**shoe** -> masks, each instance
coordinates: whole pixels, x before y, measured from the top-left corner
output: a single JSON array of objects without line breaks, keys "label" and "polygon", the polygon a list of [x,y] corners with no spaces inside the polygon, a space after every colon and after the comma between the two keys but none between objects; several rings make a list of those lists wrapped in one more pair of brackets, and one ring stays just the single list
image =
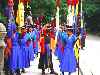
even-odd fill
[{"label": "shoe", "polygon": [[10,75],[8,71],[4,71],[4,74],[6,75]]},{"label": "shoe", "polygon": [[70,71],[68,75],[71,75],[71,73]]},{"label": "shoe", "polygon": [[64,72],[62,72],[62,75],[64,75]]},{"label": "shoe", "polygon": [[50,74],[54,74],[57,75],[59,74],[54,71],[51,71]]},{"label": "shoe", "polygon": [[21,69],[17,69],[16,71],[16,75],[21,75],[20,70]]},{"label": "shoe", "polygon": [[21,73],[17,73],[16,75],[21,75]]},{"label": "shoe", "polygon": [[24,73],[25,73],[25,69],[23,68],[21,72]]},{"label": "shoe", "polygon": [[14,72],[10,71],[9,74],[10,75],[14,75]]},{"label": "shoe", "polygon": [[45,75],[45,71],[42,71],[42,75]]}]

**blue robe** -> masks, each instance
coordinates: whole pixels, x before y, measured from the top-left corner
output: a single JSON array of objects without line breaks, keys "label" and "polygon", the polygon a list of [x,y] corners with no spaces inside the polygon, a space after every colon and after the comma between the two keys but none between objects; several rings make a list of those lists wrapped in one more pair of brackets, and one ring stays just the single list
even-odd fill
[{"label": "blue robe", "polygon": [[37,54],[38,52],[38,42],[39,34],[37,30],[35,28],[34,31],[33,31],[29,33],[28,34],[31,40],[29,47],[29,52],[30,50],[29,54],[30,52],[30,60],[34,60],[35,56],[34,58],[34,54]]},{"label": "blue robe", "polygon": [[11,31],[11,33],[14,29],[15,31],[17,27],[15,23],[9,22],[7,26],[9,27],[7,27],[8,31]]},{"label": "blue robe", "polygon": [[20,33],[16,32],[13,34],[12,41],[12,47],[10,59],[10,66],[9,66],[13,72],[14,71],[17,69],[21,69],[23,64],[22,63],[22,50],[21,50],[18,42],[19,38],[19,34]]},{"label": "blue robe", "polygon": [[30,65],[30,61],[29,52],[29,48],[28,48],[26,43],[29,37],[27,33],[21,38],[20,46],[22,51],[23,60],[22,58],[23,62],[22,61],[23,65],[23,68],[28,68]]},{"label": "blue robe", "polygon": [[62,32],[59,32],[57,38],[57,43],[55,51],[55,55],[57,56],[59,60],[62,59],[62,50],[61,52],[62,44]]},{"label": "blue robe", "polygon": [[61,34],[61,38],[62,44],[64,47],[67,42],[66,39],[68,39],[68,36],[66,32],[62,32]]},{"label": "blue robe", "polygon": [[74,48],[73,48],[75,40],[76,40],[76,37],[73,35],[72,35],[68,37],[69,38],[65,40],[67,43],[64,48],[64,53],[60,63],[60,70],[63,72],[75,72],[76,70],[76,60],[74,52]]},{"label": "blue robe", "polygon": [[33,45],[34,41],[33,43],[33,38],[37,37],[35,36],[35,32],[33,31],[29,33],[29,39],[31,39],[29,47],[29,52],[30,60],[34,60],[35,56],[34,58],[34,49]]},{"label": "blue robe", "polygon": [[39,33],[35,28],[34,30],[34,34],[35,32],[34,39],[34,44],[36,44],[34,48],[35,55],[36,54],[38,53],[38,42],[40,35],[39,37]]}]

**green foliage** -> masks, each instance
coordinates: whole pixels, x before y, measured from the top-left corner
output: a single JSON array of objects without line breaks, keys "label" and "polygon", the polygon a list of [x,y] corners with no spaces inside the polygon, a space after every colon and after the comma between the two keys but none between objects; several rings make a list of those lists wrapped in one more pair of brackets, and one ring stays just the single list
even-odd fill
[{"label": "green foliage", "polygon": [[3,0],[1,1],[2,3],[1,4],[2,8],[5,8],[7,5],[7,0]]},{"label": "green foliage", "polygon": [[98,9],[99,9],[98,5],[98,1],[97,3],[98,0],[93,0],[95,1],[91,0],[84,0],[83,5],[83,9],[84,11],[87,15],[89,17],[93,16]]},{"label": "green foliage", "polygon": [[61,0],[60,11],[60,21],[61,23],[66,22],[68,11],[67,4],[66,0]]},{"label": "green foliage", "polygon": [[5,17],[0,11],[0,21],[4,22],[5,23],[7,19],[7,17]]},{"label": "green foliage", "polygon": [[60,13],[60,15],[62,15],[66,14],[67,16],[68,12],[67,4],[66,0],[61,0]]},{"label": "green foliage", "polygon": [[43,1],[39,0],[32,0],[31,4],[32,12],[33,16],[37,16],[44,15],[44,16],[47,15],[51,15],[55,14],[56,9],[56,5],[55,0],[41,0]]},{"label": "green foliage", "polygon": [[98,32],[100,35],[100,18],[99,20],[100,14],[100,0],[84,0],[83,5],[83,9],[86,14],[85,15],[85,20],[87,23],[87,27],[88,31],[94,34],[97,34],[98,36]]}]

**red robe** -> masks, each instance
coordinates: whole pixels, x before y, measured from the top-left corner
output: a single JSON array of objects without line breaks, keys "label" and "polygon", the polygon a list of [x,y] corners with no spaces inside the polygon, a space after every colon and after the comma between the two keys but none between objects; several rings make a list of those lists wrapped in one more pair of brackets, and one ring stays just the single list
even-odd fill
[{"label": "red robe", "polygon": [[6,47],[4,51],[5,58],[6,57],[8,57],[11,53],[12,43],[11,38],[6,38],[5,41],[7,46]]},{"label": "red robe", "polygon": [[45,52],[45,42],[44,37],[41,37],[40,40],[40,42],[41,54],[44,54]]}]

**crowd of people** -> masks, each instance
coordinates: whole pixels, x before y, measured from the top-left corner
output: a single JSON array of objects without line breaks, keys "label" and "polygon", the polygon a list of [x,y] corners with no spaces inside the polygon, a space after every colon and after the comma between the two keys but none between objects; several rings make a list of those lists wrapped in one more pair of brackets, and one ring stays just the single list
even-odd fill
[{"label": "crowd of people", "polygon": [[52,53],[54,53],[58,58],[60,65],[59,67],[62,75],[64,75],[64,72],[68,72],[69,75],[71,75],[71,73],[76,72],[76,68],[79,68],[79,64],[78,66],[79,60],[79,49],[84,47],[84,41],[81,41],[82,37],[83,39],[82,33],[84,32],[81,32],[81,28],[78,28],[76,33],[75,31],[77,30],[73,27],[74,26],[68,25],[65,23],[60,24],[59,31],[56,27],[56,20],[55,18],[49,22],[48,22],[44,24],[42,23],[43,19],[45,22],[45,17],[43,16],[39,17],[39,19],[34,20],[34,23],[33,21],[31,16],[32,16],[31,14],[27,16],[25,20],[24,26],[20,27],[17,23],[13,21],[15,19],[9,19],[7,24],[6,30],[7,28],[7,34],[5,38],[5,42],[6,46],[4,50],[4,69],[5,75],[21,75],[21,73],[25,73],[25,68],[29,68],[30,66],[30,62],[34,60],[39,53],[40,55],[39,61],[38,68],[42,70],[42,75],[45,75],[45,69],[50,68],[50,74],[60,75],[54,71],[52,59]]},{"label": "crowd of people", "polygon": [[[38,68],[42,70],[42,75],[45,75],[45,69],[50,68],[50,74],[60,75],[54,70],[52,59],[52,54],[54,53],[55,56],[57,56],[60,64],[59,66],[61,73],[61,75],[65,75],[65,72],[68,72],[68,75],[70,75],[74,72],[76,72],[76,69],[79,68],[79,50],[84,48],[85,44],[85,38],[84,30],[81,29],[80,24],[78,29],[76,26],[76,30],[72,25],[67,25],[66,22],[59,25],[59,29],[57,29],[56,24],[56,18],[54,18],[52,19],[54,20],[46,21],[46,16],[40,16],[34,20],[32,17],[31,9],[29,8],[28,7],[25,11],[22,2],[18,7],[19,11],[18,9],[17,15],[16,15],[14,15],[13,7],[13,3],[11,0],[9,7],[9,13],[8,22],[6,26],[7,32],[7,34],[4,40],[5,41],[4,58],[4,69],[5,75],[21,75],[21,74],[26,72],[25,69],[30,67],[30,62],[34,60],[38,54],[40,54]],[[16,22],[14,22],[15,20],[15,16],[16,16]],[[2,49],[1,47],[0,45],[0,49]],[[24,20],[25,18],[25,22]]]},{"label": "crowd of people", "polygon": [[[4,67],[5,75],[21,75],[21,73],[25,73],[25,68],[29,68],[30,66],[30,61],[34,61],[35,57],[36,54],[37,56],[40,50],[40,57],[38,67],[40,69],[42,69],[42,75],[45,75],[45,69],[50,68],[50,74],[54,74],[57,75],[59,74],[55,72],[53,68],[52,56],[52,52],[53,53],[58,57],[60,65],[59,67],[62,74],[63,75],[64,75],[64,72],[68,72],[71,75],[71,73],[76,72],[76,68],[78,68],[78,56],[77,58],[78,51],[75,51],[74,46],[76,44],[77,38],[79,41],[78,37],[76,37],[80,35],[80,32],[76,33],[78,34],[77,36],[73,33],[74,29],[72,26],[62,25],[60,27],[58,32],[57,31],[55,27],[53,28],[50,23],[47,23],[47,24],[40,28],[40,29],[34,25],[26,25],[20,28],[19,28],[14,24],[8,27],[8,31],[6,36],[5,39],[6,47],[4,52],[5,58]],[[76,46],[79,51],[79,49],[81,47],[78,46]],[[59,34],[57,36],[56,33],[57,33]],[[80,45],[82,44],[77,44]]]}]

